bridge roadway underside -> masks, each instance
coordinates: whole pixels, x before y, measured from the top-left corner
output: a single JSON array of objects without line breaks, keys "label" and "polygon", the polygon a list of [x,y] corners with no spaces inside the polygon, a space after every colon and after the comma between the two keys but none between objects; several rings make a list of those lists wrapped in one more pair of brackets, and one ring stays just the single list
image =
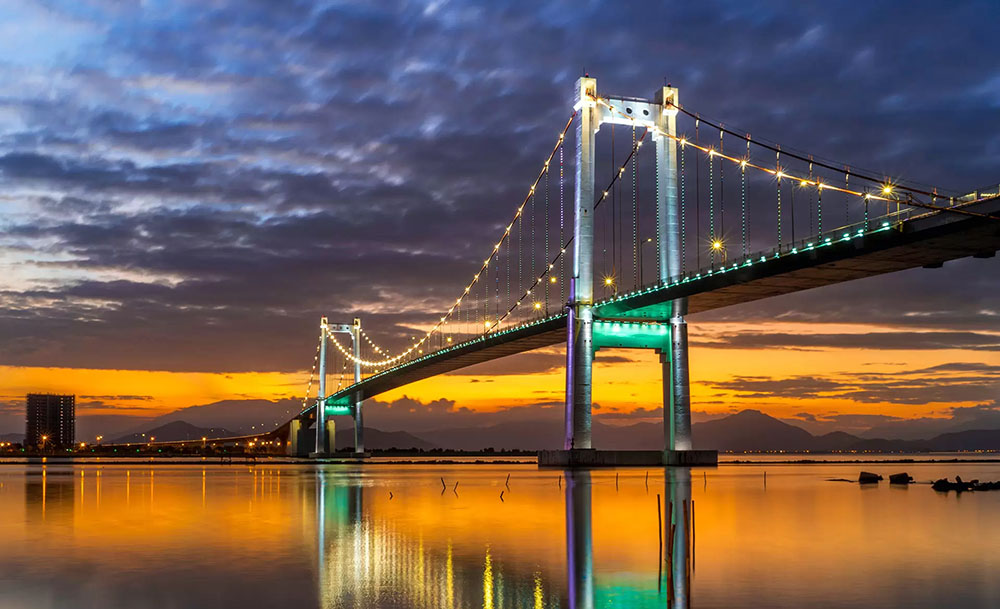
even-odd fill
[{"label": "bridge roadway underside", "polygon": [[[663,286],[658,286],[594,303],[595,317],[606,320],[634,320],[667,321],[670,301],[680,298],[688,298],[688,314],[697,313],[790,293],[918,267],[936,267],[948,261],[970,256],[991,257],[1000,247],[1000,221],[940,212],[915,217],[895,226],[858,235],[832,237],[829,244],[770,257],[725,272],[704,270],[699,276]],[[433,376],[503,357],[565,342],[567,316],[560,314],[532,324],[469,341],[368,378],[331,396],[331,400],[357,395],[363,399]],[[1000,197],[963,206],[968,210],[1000,217]],[[309,407],[296,418],[311,419],[313,407]]]},{"label": "bridge roadway underside", "polygon": [[390,371],[386,374],[369,378],[359,384],[362,400],[392,389],[420,380],[476,364],[523,352],[566,342],[566,315],[563,313],[536,324],[505,333],[489,335],[480,341],[462,343],[440,357],[433,356],[424,360],[419,360],[400,367],[397,373]]},{"label": "bridge roadway underside", "polygon": [[831,243],[761,261],[721,273],[716,270],[709,275],[703,272],[701,278],[595,304],[595,316],[605,319],[631,319],[664,320],[669,318],[669,303],[676,298],[688,298],[688,314],[697,313],[819,287],[920,267],[937,267],[948,261],[970,256],[992,257],[1000,247],[1000,197],[965,207],[971,211],[996,214],[998,219],[990,220],[941,212],[918,217],[893,227],[859,236],[853,234],[846,239],[841,236],[833,237]]}]

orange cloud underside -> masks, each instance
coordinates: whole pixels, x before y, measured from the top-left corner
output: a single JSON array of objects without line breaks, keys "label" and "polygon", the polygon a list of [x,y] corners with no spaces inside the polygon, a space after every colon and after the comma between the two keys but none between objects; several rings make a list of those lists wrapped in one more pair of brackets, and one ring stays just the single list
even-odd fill
[{"label": "orange cloud underside", "polygon": [[[750,397],[713,388],[710,384],[742,377],[826,376],[831,374],[896,373],[956,362],[1000,365],[1000,353],[968,350],[885,350],[830,348],[804,349],[744,349],[695,346],[691,355],[692,399],[696,410],[711,413],[725,413],[745,407],[759,408],[779,417],[804,412],[821,415],[826,413],[883,414],[910,417],[940,414],[946,407],[972,404],[968,402],[914,404],[861,403],[835,396],[801,399],[778,396]],[[97,398],[107,406],[94,405],[88,413],[132,413],[149,417],[183,407],[231,399],[276,399],[304,396],[309,373],[250,372],[246,373],[182,373],[155,371],[7,367],[0,367],[0,395],[9,400],[33,391],[99,396],[151,396],[145,400]],[[405,395],[424,402],[445,398],[455,401],[458,406],[484,411],[563,400],[565,377],[561,367],[532,374],[495,374],[488,363],[460,374],[449,374],[424,380],[378,396],[381,401],[392,401]],[[594,373],[594,401],[600,405],[600,412],[630,412],[638,408],[658,408],[662,402],[661,367],[657,355],[652,351],[622,350],[599,352]],[[770,324],[696,323],[690,325],[691,340],[742,331],[793,333],[863,333],[888,329],[868,326],[814,325],[775,322]],[[608,354],[628,358],[631,362],[601,362]]]}]

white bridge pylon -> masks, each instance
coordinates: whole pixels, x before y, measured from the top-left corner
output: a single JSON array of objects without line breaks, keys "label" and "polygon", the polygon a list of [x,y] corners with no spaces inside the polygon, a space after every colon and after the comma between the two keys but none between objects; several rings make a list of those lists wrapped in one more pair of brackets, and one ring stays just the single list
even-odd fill
[{"label": "white bridge pylon", "polygon": [[[340,323],[331,324],[324,315],[321,320],[318,397],[316,403],[316,439],[314,456],[325,456],[332,453],[335,429],[328,429],[327,412],[326,362],[327,346],[331,334],[349,334],[352,341],[355,385],[361,381],[360,345],[361,319],[355,317],[352,324]],[[362,400],[355,400],[350,413],[354,420],[355,453],[361,454],[365,453],[363,427]]]},{"label": "white bridge pylon", "polygon": [[[591,449],[592,372],[594,353],[599,344],[595,343],[593,307],[595,190],[595,137],[603,122],[648,128],[653,135],[657,186],[656,223],[660,281],[664,283],[681,274],[681,237],[677,187],[677,158],[676,125],[678,89],[666,85],[657,91],[653,101],[629,98],[598,96],[596,79],[584,76],[577,81],[574,107],[579,117],[576,126],[576,163],[573,256],[570,297],[568,304],[565,428],[565,450]],[[669,343],[659,349],[664,381],[664,415],[665,451],[686,451],[692,448],[691,433],[687,330],[684,316],[687,311],[687,299],[677,299],[670,303],[668,320],[670,329]]]}]

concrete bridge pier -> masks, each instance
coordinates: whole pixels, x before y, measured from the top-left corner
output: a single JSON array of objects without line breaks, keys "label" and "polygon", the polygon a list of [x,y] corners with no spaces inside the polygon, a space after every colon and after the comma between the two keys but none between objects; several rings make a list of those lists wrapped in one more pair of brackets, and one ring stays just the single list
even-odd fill
[{"label": "concrete bridge pier", "polygon": [[[353,412],[354,426],[355,452],[356,456],[365,456],[364,434],[362,404],[363,406],[363,400],[355,400]],[[360,318],[354,318],[353,323],[352,332],[354,359],[354,381],[357,385],[361,380],[360,347],[360,342],[361,322]]]},{"label": "concrete bridge pier", "polygon": [[596,131],[599,125],[599,114],[596,101],[596,79],[586,77],[578,79],[574,105],[578,113],[576,136],[576,171],[575,178],[573,262],[567,324],[566,411],[565,415],[566,431],[564,446],[565,451],[588,450],[592,449],[591,422],[591,392],[593,353],[593,256],[595,191],[594,186],[594,148]]},{"label": "concrete bridge pier", "polygon": [[295,418],[289,424],[289,431],[286,454],[293,457],[308,457],[313,447],[313,440],[310,436],[309,428],[301,419]]},{"label": "concrete bridge pier", "polygon": [[[689,382],[687,325],[684,317],[687,312],[687,299],[677,299],[669,303],[670,344],[668,348],[659,350],[663,370],[663,407],[664,441],[663,464],[668,465],[714,465],[717,461],[717,451],[692,451],[690,386]],[[658,265],[660,282],[665,285],[673,278],[682,276],[682,253],[681,210],[678,203],[676,117],[679,102],[677,89],[666,85],[658,91],[655,100],[660,107],[654,139],[656,156],[657,204]]]},{"label": "concrete bridge pier", "polygon": [[309,456],[316,457],[324,457],[330,452],[329,436],[327,432],[326,417],[326,368],[328,333],[329,326],[327,317],[321,317],[321,331],[318,379],[318,399],[316,404],[315,443],[315,450]]}]

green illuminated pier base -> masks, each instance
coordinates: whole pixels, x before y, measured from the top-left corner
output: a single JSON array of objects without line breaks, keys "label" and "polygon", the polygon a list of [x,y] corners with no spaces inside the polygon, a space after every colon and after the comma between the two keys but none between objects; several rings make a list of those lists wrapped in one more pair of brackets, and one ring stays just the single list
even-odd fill
[{"label": "green illuminated pier base", "polygon": [[[598,450],[591,448],[572,448],[568,450],[539,451],[537,464],[544,467],[610,467],[633,466],[715,466],[719,456],[715,450],[694,450],[690,448],[690,430],[689,403],[675,398],[676,393],[687,393],[687,387],[678,388],[671,378],[676,366],[672,365],[676,350],[676,332],[671,322],[616,321],[595,320],[593,324],[593,348],[595,352],[602,348],[652,349],[659,353],[663,363],[664,381],[664,414],[665,450]],[[687,434],[677,434],[676,410],[686,408]],[[687,448],[679,446],[678,439],[687,439]],[[680,368],[686,369],[686,362]]]}]

